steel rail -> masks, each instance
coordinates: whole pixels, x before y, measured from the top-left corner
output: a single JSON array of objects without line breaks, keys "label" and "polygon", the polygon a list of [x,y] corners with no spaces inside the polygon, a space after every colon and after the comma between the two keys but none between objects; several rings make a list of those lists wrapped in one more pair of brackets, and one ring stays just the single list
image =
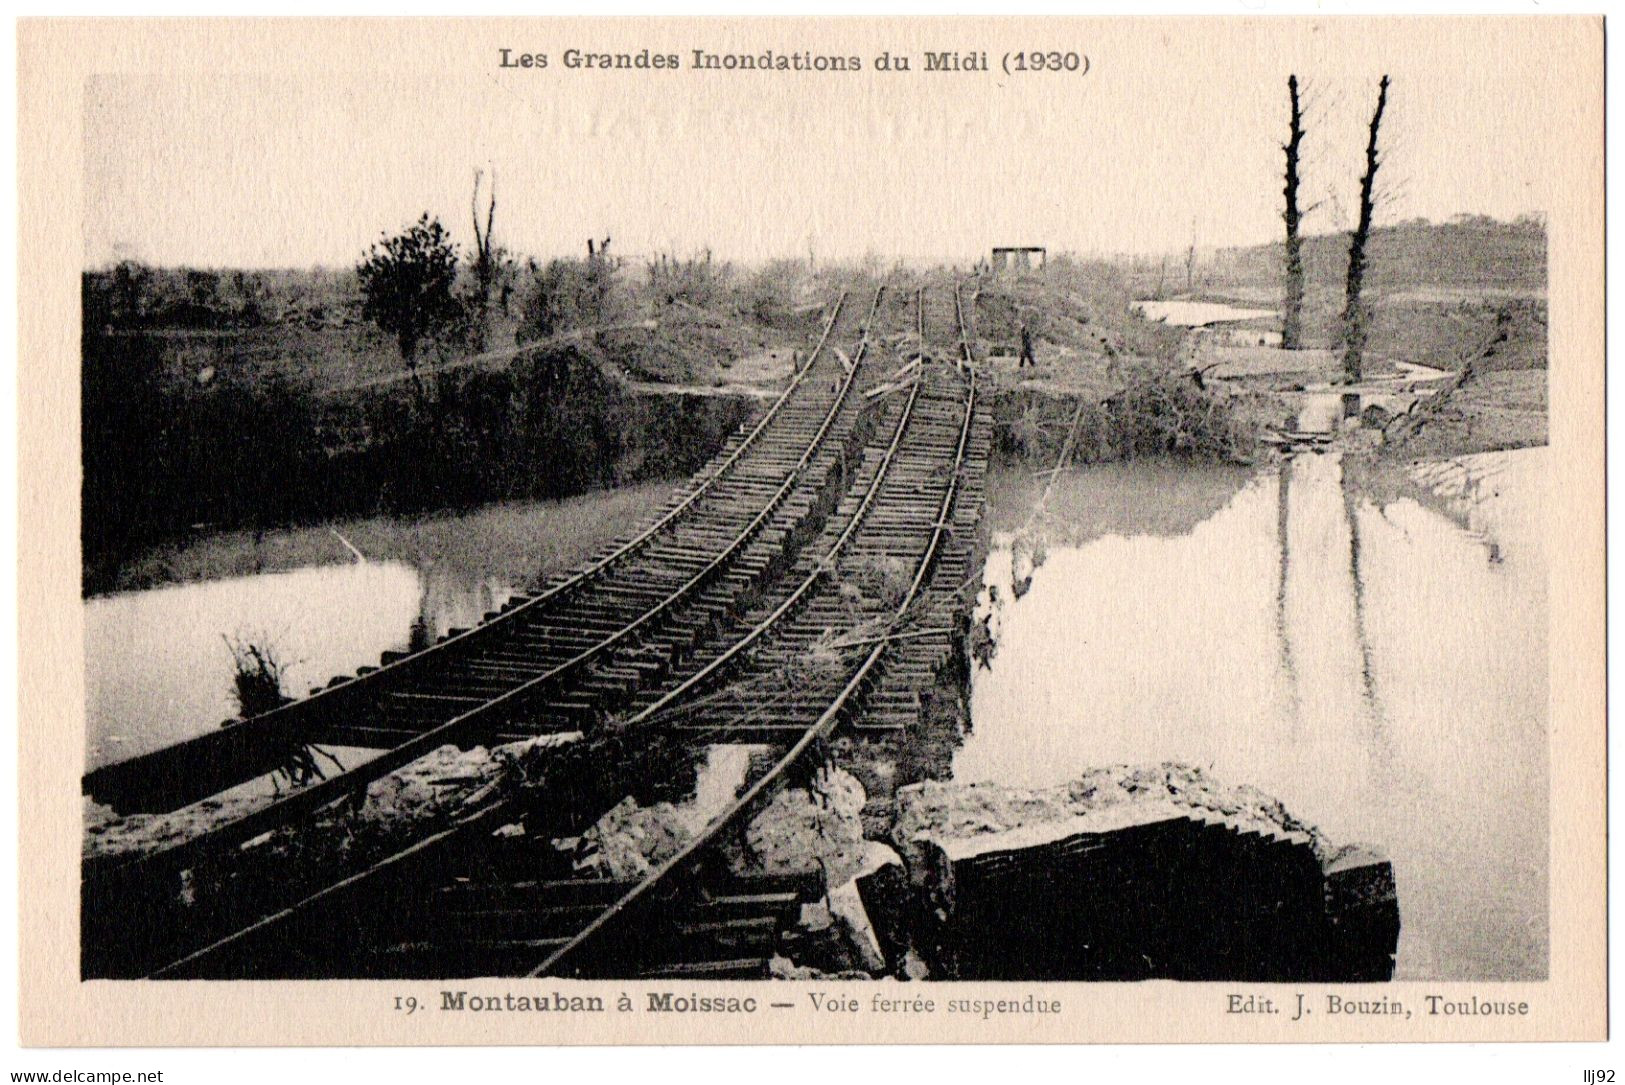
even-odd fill
[{"label": "steel rail", "polygon": [[842,288],[807,363],[794,374],[790,383],[738,444],[701,482],[651,525],[601,559],[533,597],[487,621],[356,676],[334,682],[292,702],[247,719],[229,729],[217,730],[85,773],[83,787],[88,792],[94,790],[93,780],[99,775],[128,771],[128,766],[155,762],[189,746],[216,745],[247,741],[253,733],[281,727],[294,727],[302,717],[331,708],[336,711],[348,700],[423,669],[426,662],[441,659],[475,640],[489,640],[494,629],[505,625],[607,571],[637,551],[693,507],[713,486],[737,465],[804,381],[826,346],[850,293]]},{"label": "steel rail", "polygon": [[[643,724],[687,696],[737,659],[777,625],[789,613],[824,579],[833,562],[861,526],[875,499],[897,452],[919,394],[920,382],[916,379],[884,456],[859,506],[840,535],[832,544],[814,569],[779,606],[705,666],[627,720],[627,727]],[[923,337],[923,288],[916,291],[917,323]]]}]

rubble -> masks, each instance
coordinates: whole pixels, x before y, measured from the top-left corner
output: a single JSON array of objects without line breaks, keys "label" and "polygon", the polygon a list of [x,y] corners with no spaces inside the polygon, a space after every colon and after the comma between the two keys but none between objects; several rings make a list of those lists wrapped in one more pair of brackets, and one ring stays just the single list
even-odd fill
[{"label": "rubble", "polygon": [[[900,789],[893,838],[905,858],[909,884],[886,904],[889,959],[916,957],[935,975],[964,979],[1175,979],[1369,982],[1391,978],[1400,925],[1392,864],[1365,845],[1333,848],[1318,831],[1293,817],[1278,801],[1252,787],[1223,785],[1188,765],[1097,768],[1063,785],[1039,790],[929,782]],[[882,884],[869,885],[874,914],[881,912]]]},{"label": "rubble", "polygon": [[672,803],[662,802],[646,807],[640,806],[629,795],[581,835],[575,871],[586,876],[625,880],[644,878],[661,863],[675,855],[693,838],[681,813]]},{"label": "rubble", "polygon": [[820,770],[812,788],[787,788],[775,794],[763,811],[748,824],[740,838],[725,845],[730,867],[738,874],[790,873],[823,869],[829,886],[837,886],[853,878],[863,866],[866,847],[863,837],[861,814],[865,800],[864,788],[851,774],[839,769]]},{"label": "rubble", "polygon": [[[580,731],[541,736],[492,748],[476,747],[464,751],[449,743],[371,783],[356,817],[365,823],[387,827],[402,826],[436,817],[455,807],[465,796],[488,783],[523,756],[537,750],[566,745],[581,738]],[[88,858],[157,851],[183,842],[241,818],[289,793],[249,786],[169,812],[119,815],[114,810],[84,797],[84,855]]]}]

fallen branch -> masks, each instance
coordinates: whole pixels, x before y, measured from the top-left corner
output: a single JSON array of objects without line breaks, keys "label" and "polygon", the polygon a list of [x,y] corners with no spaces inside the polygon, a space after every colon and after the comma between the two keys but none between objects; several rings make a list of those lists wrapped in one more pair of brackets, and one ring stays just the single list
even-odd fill
[{"label": "fallen branch", "polygon": [[879,385],[865,392],[865,399],[874,399],[883,395],[912,388],[917,381],[916,379],[900,382],[896,382]]},{"label": "fallen branch", "polygon": [[1510,316],[1504,308],[1497,315],[1497,325],[1482,344],[1460,357],[1461,368],[1456,377],[1446,386],[1431,396],[1415,400],[1407,411],[1392,418],[1381,428],[1386,443],[1391,429],[1396,433],[1392,443],[1400,443],[1419,432],[1427,423],[1436,419],[1458,392],[1477,376],[1477,364],[1491,356],[1499,345],[1507,341],[1510,335]]},{"label": "fallen branch", "polygon": [[869,646],[879,643],[919,638],[934,635],[951,634],[956,631],[951,627],[934,627],[918,630],[890,633],[854,640],[836,639],[831,646],[842,649]]}]

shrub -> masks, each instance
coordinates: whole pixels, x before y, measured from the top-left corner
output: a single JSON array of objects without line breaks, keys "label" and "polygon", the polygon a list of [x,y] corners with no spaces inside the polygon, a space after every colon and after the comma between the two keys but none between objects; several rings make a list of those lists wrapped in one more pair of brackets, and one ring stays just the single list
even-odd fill
[{"label": "shrub", "polygon": [[462,307],[453,293],[459,261],[457,249],[440,223],[425,212],[417,222],[399,234],[376,241],[356,269],[363,298],[363,314],[386,332],[396,337],[402,358],[411,364],[420,341],[463,319]]},{"label": "shrub", "polygon": [[240,716],[245,719],[260,715],[280,707],[291,700],[284,691],[287,666],[273,646],[263,638],[258,642],[240,636],[236,637],[223,637],[232,656],[233,668],[233,692]]},{"label": "shrub", "polygon": [[617,281],[617,265],[609,260],[595,257],[587,260],[554,259],[545,265],[529,262],[530,284],[522,302],[520,323],[515,335],[517,343],[522,344],[548,338],[573,328],[597,326],[616,322],[623,308]]}]

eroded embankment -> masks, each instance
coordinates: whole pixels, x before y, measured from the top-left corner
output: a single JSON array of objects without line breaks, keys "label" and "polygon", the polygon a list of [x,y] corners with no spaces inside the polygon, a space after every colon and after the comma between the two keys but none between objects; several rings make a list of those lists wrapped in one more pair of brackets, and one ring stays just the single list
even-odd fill
[{"label": "eroded embankment", "polygon": [[[515,499],[556,498],[648,479],[684,476],[699,468],[735,430],[762,410],[762,398],[741,392],[650,393],[617,376],[589,346],[572,345],[524,353],[503,369],[470,368],[322,397],[281,385],[211,386],[180,395],[138,383],[125,389],[123,355],[86,355],[87,386],[120,388],[119,397],[100,396],[85,407],[84,590],[92,595],[120,584],[123,569],[147,550],[209,532],[289,526],[357,516],[420,514]],[[162,486],[130,485],[130,480],[162,476]],[[169,420],[162,428],[149,425],[155,416]]]}]

